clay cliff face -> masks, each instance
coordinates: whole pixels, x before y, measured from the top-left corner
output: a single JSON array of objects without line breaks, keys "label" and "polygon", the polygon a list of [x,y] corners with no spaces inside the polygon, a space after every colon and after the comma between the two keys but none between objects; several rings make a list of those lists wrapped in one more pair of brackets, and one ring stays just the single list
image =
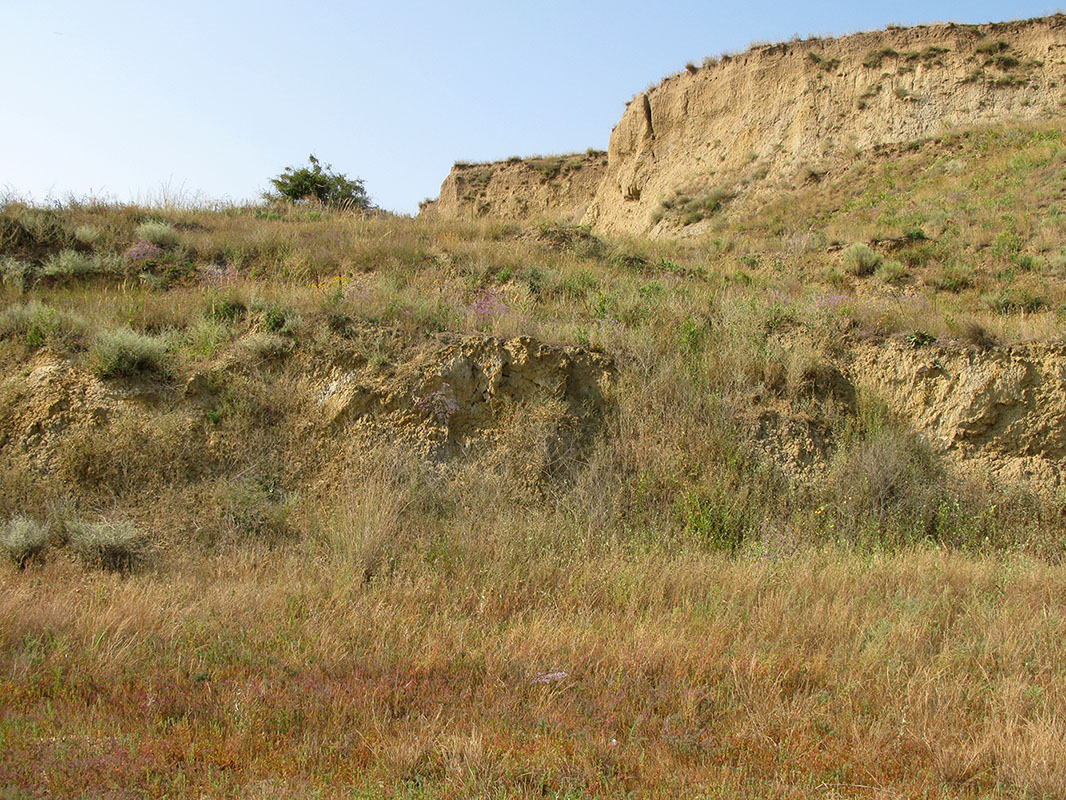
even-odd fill
[{"label": "clay cliff face", "polygon": [[734,196],[818,178],[818,173],[877,145],[907,142],[955,127],[1062,115],[1066,92],[1066,15],[1033,20],[977,26],[938,25],[859,34],[839,39],[798,41],[762,47],[673,76],[631,101],[611,136],[607,171],[583,220],[600,233],[677,233],[715,213]]},{"label": "clay cliff face", "polygon": [[577,224],[584,215],[604,175],[607,165],[606,153],[592,150],[586,153],[521,159],[514,158],[499,162],[480,164],[457,163],[442,185],[438,200],[424,205],[422,213],[450,218],[472,218],[489,216],[502,219],[519,220],[547,217]]}]

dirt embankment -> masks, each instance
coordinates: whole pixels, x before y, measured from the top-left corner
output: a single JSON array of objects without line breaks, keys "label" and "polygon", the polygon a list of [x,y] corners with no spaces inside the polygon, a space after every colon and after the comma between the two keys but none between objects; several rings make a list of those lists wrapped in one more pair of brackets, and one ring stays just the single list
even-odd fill
[{"label": "dirt embankment", "polygon": [[932,452],[956,474],[1002,487],[1015,486],[1043,494],[1054,493],[1066,486],[1066,345],[1038,343],[984,349],[959,345],[915,347],[905,341],[891,341],[854,343],[834,362],[822,363],[810,386],[810,397],[818,401],[749,409],[746,427],[757,449],[797,481],[823,480],[836,451],[835,427],[823,411],[855,419],[862,403],[883,406],[890,415],[927,442]]},{"label": "dirt embankment", "polygon": [[936,450],[965,471],[983,472],[1001,483],[1027,484],[1038,489],[1056,489],[1066,483],[1066,347],[1056,344],[1037,343],[984,350],[939,347],[913,348],[901,343],[862,346],[855,351],[852,375],[858,385],[883,400],[894,413],[927,438]]},{"label": "dirt embankment", "polygon": [[[947,24],[864,33],[836,39],[816,39],[756,47],[741,55],[690,68],[633,99],[610,137],[608,170],[583,221],[603,233],[675,233],[702,220],[701,211],[708,216],[734,196],[764,188],[778,190],[817,178],[823,171],[877,145],[908,142],[955,127],[1062,116],[1066,87],[1066,16],[1058,15],[1034,20],[976,26]],[[663,202],[690,215],[687,221],[666,209]]]},{"label": "dirt embankment", "polygon": [[[41,352],[20,372],[0,381],[0,470],[7,475],[60,482],[84,492],[120,496],[153,486],[207,485],[274,467],[282,484],[298,490],[329,491],[382,446],[398,442],[428,461],[443,465],[460,457],[502,464],[514,485],[535,490],[545,481],[565,478],[599,431],[615,369],[607,357],[578,348],[548,345],[526,337],[509,339],[441,334],[406,344],[394,359],[375,359],[339,346],[329,354],[296,353],[266,362],[237,349],[221,361],[181,381],[100,380],[75,363]],[[344,331],[349,338],[389,336],[387,329]]]},{"label": "dirt embankment", "polygon": [[491,217],[509,220],[523,220],[545,217],[576,224],[585,214],[607,168],[607,156],[601,151],[590,150],[586,153],[521,159],[516,157],[503,161],[480,164],[457,163],[442,185],[438,199],[423,206],[423,213],[450,219],[463,218]]}]

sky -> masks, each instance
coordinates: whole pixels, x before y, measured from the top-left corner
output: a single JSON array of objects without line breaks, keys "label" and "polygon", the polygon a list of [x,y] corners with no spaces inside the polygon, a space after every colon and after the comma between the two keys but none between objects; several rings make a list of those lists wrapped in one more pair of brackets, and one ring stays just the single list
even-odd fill
[{"label": "sky", "polygon": [[255,202],[283,167],[304,165],[310,153],[350,177],[361,178],[376,205],[402,213],[416,213],[420,200],[434,196],[455,160],[482,161],[524,155],[604,149],[627,101],[647,86],[703,57],[745,50],[751,43],[934,22],[978,23],[1041,16],[1061,10],[1040,0],[934,0],[890,2],[658,1],[423,2],[297,2],[205,0],[119,2],[112,0],[0,0],[0,72],[4,83],[0,132],[0,195],[45,202],[89,197],[127,202]]}]

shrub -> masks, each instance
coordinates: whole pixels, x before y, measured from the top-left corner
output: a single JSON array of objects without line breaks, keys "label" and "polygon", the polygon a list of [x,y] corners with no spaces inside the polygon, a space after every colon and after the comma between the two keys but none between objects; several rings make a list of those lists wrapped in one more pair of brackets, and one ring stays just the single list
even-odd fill
[{"label": "shrub", "polygon": [[141,239],[134,244],[126,251],[125,256],[132,261],[141,261],[150,262],[162,256],[164,252],[163,248],[147,240]]},{"label": "shrub", "polygon": [[986,295],[982,298],[988,307],[1000,314],[1019,312],[1032,313],[1044,309],[1047,305],[1045,298],[1034,294],[1027,290],[1014,287],[1010,287],[998,292]]},{"label": "shrub", "polygon": [[101,231],[93,226],[89,225],[81,225],[74,231],[74,236],[77,241],[87,245],[94,245],[101,237]]},{"label": "shrub", "polygon": [[171,224],[160,220],[149,220],[142,223],[136,227],[135,234],[139,240],[148,242],[164,249],[170,249],[178,245],[178,235]]},{"label": "shrub", "polygon": [[350,179],[342,174],[332,172],[332,165],[323,165],[312,153],[309,157],[309,166],[300,168],[286,167],[283,173],[270,180],[278,195],[265,194],[267,200],[282,198],[295,202],[312,199],[329,206],[366,210],[371,206],[362,179]]},{"label": "shrub", "polygon": [[872,525],[881,536],[893,531],[906,541],[935,536],[940,509],[946,499],[946,480],[943,471],[931,450],[917,435],[887,423],[840,454],[832,473],[832,483],[836,497],[835,507],[842,529],[858,532]]},{"label": "shrub", "polygon": [[11,257],[0,258],[0,282],[16,288],[20,290],[24,289],[32,277],[33,273],[33,267],[27,263]]},{"label": "shrub", "polygon": [[107,521],[96,523],[80,521],[66,523],[67,541],[72,551],[87,564],[111,571],[126,571],[133,568],[143,561],[148,553],[147,538],[144,533],[131,523],[120,521]]},{"label": "shrub", "polygon": [[969,288],[973,282],[973,268],[957,266],[948,266],[939,275],[933,278],[932,285],[941,290],[957,293]]},{"label": "shrub", "polygon": [[257,332],[247,336],[239,342],[242,349],[257,359],[268,359],[277,358],[287,354],[293,350],[294,344],[291,339],[274,333],[266,332]]},{"label": "shrub", "polygon": [[97,336],[92,349],[92,356],[97,376],[103,378],[132,376],[153,373],[165,374],[167,370],[165,362],[169,343],[164,338],[137,333],[127,328],[122,328],[101,333]]},{"label": "shrub", "polygon": [[886,283],[891,284],[897,284],[903,281],[907,276],[907,269],[898,261],[891,260],[883,262],[876,270],[876,276]]},{"label": "shrub", "polygon": [[855,276],[865,276],[873,273],[882,265],[882,257],[866,245],[861,243],[854,243],[844,251],[844,263],[846,271]]},{"label": "shrub", "polygon": [[9,520],[0,533],[0,547],[21,570],[31,563],[43,561],[43,554],[48,545],[49,533],[47,526],[23,516],[15,516]]},{"label": "shrub", "polygon": [[45,261],[42,270],[42,274],[49,277],[64,276],[72,276],[92,274],[98,271],[97,260],[90,254],[83,253],[73,250],[65,250],[51,256]]}]

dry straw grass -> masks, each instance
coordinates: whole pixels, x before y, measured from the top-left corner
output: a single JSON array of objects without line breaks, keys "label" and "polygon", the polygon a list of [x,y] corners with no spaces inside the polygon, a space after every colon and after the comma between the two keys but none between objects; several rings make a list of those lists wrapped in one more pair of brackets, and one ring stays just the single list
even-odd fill
[{"label": "dry straw grass", "polygon": [[[835,174],[747,215],[741,195],[715,211],[711,233],[685,241],[602,240],[582,228],[365,216],[304,206],[259,208],[134,207],[85,202],[48,210],[10,201],[0,209],[0,421],[0,516],[10,560],[0,570],[0,792],[75,797],[132,792],[143,796],[586,797],[1058,796],[1064,790],[1066,683],[1060,652],[1066,614],[1059,498],[964,482],[870,395],[849,391],[837,368],[854,340],[887,337],[973,348],[1061,336],[1063,218],[1050,179],[1066,166],[1058,129],[1048,126],[953,134]],[[383,382],[403,379],[420,353],[461,336],[534,336],[544,344],[600,350],[614,363],[604,409],[580,432],[558,401],[496,408],[501,423],[488,442],[455,442],[431,454],[351,420],[323,424],[319,388],[346,370],[369,370]],[[817,480],[799,481],[748,437],[754,412],[810,421],[832,444]],[[844,244],[864,242],[888,259],[878,268],[846,269]],[[49,424],[34,430],[26,409],[54,408]],[[130,254],[150,226],[159,246]],[[57,531],[47,548],[25,533]]]}]

